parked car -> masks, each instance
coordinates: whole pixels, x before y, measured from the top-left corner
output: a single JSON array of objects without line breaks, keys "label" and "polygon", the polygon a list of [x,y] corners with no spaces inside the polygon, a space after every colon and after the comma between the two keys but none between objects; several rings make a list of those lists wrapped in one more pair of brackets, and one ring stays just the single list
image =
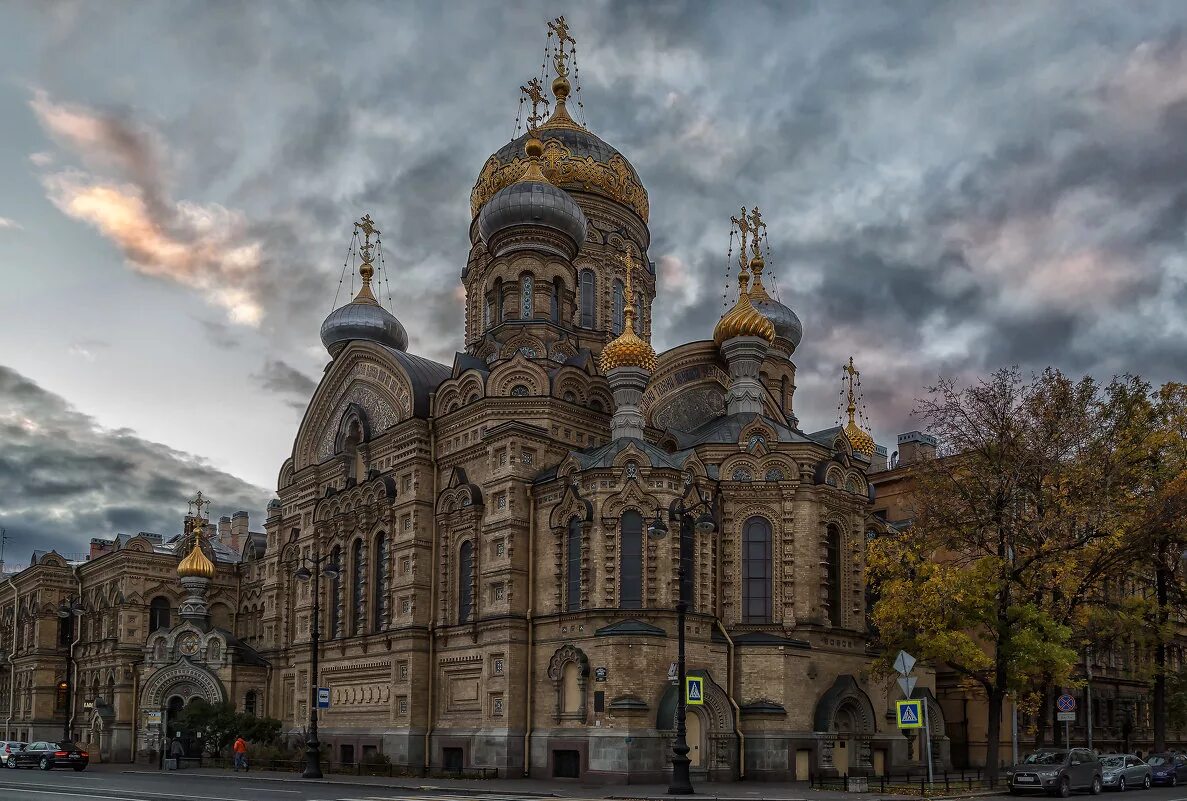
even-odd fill
[{"label": "parked car", "polygon": [[1152,771],[1152,780],[1155,785],[1167,785],[1174,786],[1187,781],[1187,757],[1181,754],[1171,753],[1156,753],[1148,756],[1147,761]]},{"label": "parked car", "polygon": [[1134,755],[1124,754],[1120,755],[1111,754],[1100,756],[1103,786],[1108,789],[1123,791],[1140,787],[1146,789],[1150,788],[1153,780],[1152,768],[1141,759]]},{"label": "parked car", "polygon": [[1073,790],[1086,790],[1094,794],[1100,793],[1103,786],[1101,763],[1093,752],[1087,749],[1075,748],[1069,750],[1053,749],[1037,751],[1028,755],[1022,762],[1007,769],[1006,776],[1010,793],[1015,795],[1024,792],[1041,791],[1067,798]]},{"label": "parked car", "polygon": [[14,753],[19,751],[26,746],[26,743],[17,741],[0,741],[0,763],[9,768],[15,768],[16,765],[11,758]]},{"label": "parked car", "polygon": [[70,767],[77,771],[85,770],[89,762],[89,754],[71,741],[41,741],[31,743],[21,750],[11,755],[16,767],[38,767],[43,770],[50,770],[55,767]]}]

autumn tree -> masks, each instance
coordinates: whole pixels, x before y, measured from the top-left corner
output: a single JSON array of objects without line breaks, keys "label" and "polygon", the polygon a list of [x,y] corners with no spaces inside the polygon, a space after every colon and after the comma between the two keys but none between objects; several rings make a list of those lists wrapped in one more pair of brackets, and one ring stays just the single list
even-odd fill
[{"label": "autumn tree", "polygon": [[[964,389],[944,379],[917,406],[916,413],[942,444],[941,457],[913,466],[912,526],[870,542],[869,573],[880,595],[871,615],[888,654],[904,648],[946,666],[983,691],[988,703],[986,766],[991,777],[998,771],[1003,701],[1007,693],[1033,692],[1037,687],[1067,681],[1078,659],[1073,634],[1072,598],[1088,599],[1095,577],[1106,567],[1117,534],[1089,500],[1107,481],[1111,467],[1093,462],[1109,451],[1102,439],[1104,407],[1093,379],[1072,380],[1052,369],[1025,381],[1017,369],[1007,369]],[[1103,557],[1096,567],[1085,572],[1083,562],[1068,562],[1068,555],[1092,552]]]}]

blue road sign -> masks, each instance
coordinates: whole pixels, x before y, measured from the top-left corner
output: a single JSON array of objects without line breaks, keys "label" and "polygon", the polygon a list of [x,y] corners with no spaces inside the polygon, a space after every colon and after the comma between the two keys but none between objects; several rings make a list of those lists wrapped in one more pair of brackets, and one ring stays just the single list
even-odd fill
[{"label": "blue road sign", "polygon": [[704,696],[704,679],[700,677],[688,676],[686,679],[686,704],[691,705],[702,705]]},{"label": "blue road sign", "polygon": [[1076,701],[1074,697],[1068,694],[1062,694],[1057,700],[1057,707],[1060,712],[1073,712],[1076,708]]},{"label": "blue road sign", "polygon": [[325,709],[330,707],[330,689],[328,688],[319,687],[317,693],[317,706],[321,709]]},{"label": "blue road sign", "polygon": [[913,699],[911,700],[901,700],[897,702],[896,707],[898,727],[903,729],[916,728],[920,728],[923,726],[922,711],[922,699]]}]

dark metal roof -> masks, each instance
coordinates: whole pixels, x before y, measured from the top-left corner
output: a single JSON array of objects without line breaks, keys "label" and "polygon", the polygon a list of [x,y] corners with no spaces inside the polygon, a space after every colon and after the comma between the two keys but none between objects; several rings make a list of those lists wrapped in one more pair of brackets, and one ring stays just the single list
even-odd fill
[{"label": "dark metal roof", "polygon": [[490,246],[491,240],[501,231],[518,226],[539,226],[553,229],[567,236],[577,249],[585,241],[587,222],[584,214],[574,199],[566,191],[546,182],[530,181],[521,181],[510,185],[499,191],[483,206],[478,219],[479,233],[484,243]]},{"label": "dark metal roof", "polygon": [[[641,183],[638,175],[634,168],[619,151],[586,129],[554,128],[539,130],[540,138],[545,142],[556,138],[573,156],[590,158],[607,165],[615,155],[622,157],[631,175],[637,182]],[[502,147],[493,155],[504,165],[524,156],[526,139],[531,134],[525,133]]]},{"label": "dark metal roof", "polygon": [[351,302],[331,312],[321,326],[320,335],[322,343],[335,357],[349,341],[356,340],[372,341],[402,351],[407,349],[409,340],[406,330],[396,317],[377,304]]},{"label": "dark metal roof", "polygon": [[689,432],[671,431],[680,447],[685,448],[703,444],[731,444],[739,441],[743,429],[756,419],[760,419],[766,426],[774,431],[779,442],[809,442],[804,435],[769,417],[753,413],[741,413],[716,418]]},{"label": "dark metal roof", "polygon": [[611,467],[616,457],[628,447],[632,445],[644,453],[653,467],[665,467],[680,470],[690,452],[687,450],[670,453],[643,440],[634,438],[622,437],[589,451],[574,451],[573,455],[582,470]]},{"label": "dark metal roof", "polygon": [[419,418],[427,418],[430,412],[429,405],[430,396],[443,382],[451,377],[452,370],[446,366],[425,358],[390,347],[386,348],[393,357],[406,371],[413,385],[413,415]]}]

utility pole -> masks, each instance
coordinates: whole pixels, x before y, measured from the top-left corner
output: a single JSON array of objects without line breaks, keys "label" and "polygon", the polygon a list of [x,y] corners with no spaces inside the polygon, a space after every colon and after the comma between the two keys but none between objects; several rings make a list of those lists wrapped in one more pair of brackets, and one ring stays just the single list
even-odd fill
[{"label": "utility pole", "polygon": [[1085,715],[1087,739],[1087,746],[1089,750],[1093,750],[1093,722],[1092,691],[1091,682],[1092,678],[1091,655],[1091,646],[1086,644],[1085,651],[1086,687],[1085,692]]}]

